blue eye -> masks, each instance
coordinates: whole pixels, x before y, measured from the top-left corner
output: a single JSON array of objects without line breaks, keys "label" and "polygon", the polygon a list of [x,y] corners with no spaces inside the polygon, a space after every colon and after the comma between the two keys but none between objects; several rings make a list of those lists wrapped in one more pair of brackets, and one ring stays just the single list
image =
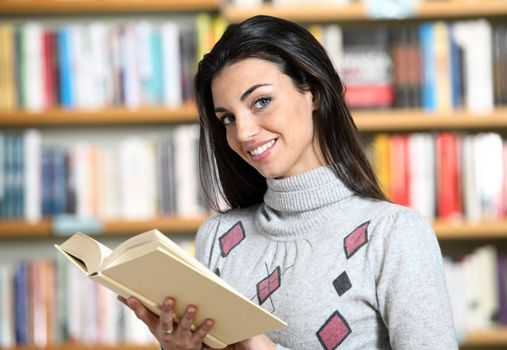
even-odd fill
[{"label": "blue eye", "polygon": [[230,125],[235,119],[234,115],[230,114],[226,114],[220,118],[221,123],[225,126]]},{"label": "blue eye", "polygon": [[261,109],[265,107],[271,102],[271,98],[267,97],[264,97],[257,99],[254,104],[254,107],[258,109]]}]

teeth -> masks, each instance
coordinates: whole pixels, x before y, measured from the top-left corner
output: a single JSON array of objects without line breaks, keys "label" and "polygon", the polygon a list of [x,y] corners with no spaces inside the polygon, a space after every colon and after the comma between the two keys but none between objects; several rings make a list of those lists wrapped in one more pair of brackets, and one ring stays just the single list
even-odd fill
[{"label": "teeth", "polygon": [[272,140],[270,141],[262,146],[261,146],[256,149],[249,151],[249,153],[255,156],[256,156],[263,153],[264,152],[269,148],[275,143],[275,140]]}]

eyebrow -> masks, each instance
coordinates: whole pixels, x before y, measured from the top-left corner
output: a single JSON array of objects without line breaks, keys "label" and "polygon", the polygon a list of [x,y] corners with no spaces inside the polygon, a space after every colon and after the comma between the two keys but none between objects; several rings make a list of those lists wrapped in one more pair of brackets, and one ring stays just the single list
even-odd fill
[{"label": "eyebrow", "polygon": [[[252,86],[245,91],[240,97],[240,101],[242,102],[254,91],[258,88],[264,86],[268,86],[272,84],[270,84],[264,83],[266,84],[257,84]],[[222,107],[218,107],[214,109],[214,110],[215,113],[226,112],[228,111],[224,108]]]}]

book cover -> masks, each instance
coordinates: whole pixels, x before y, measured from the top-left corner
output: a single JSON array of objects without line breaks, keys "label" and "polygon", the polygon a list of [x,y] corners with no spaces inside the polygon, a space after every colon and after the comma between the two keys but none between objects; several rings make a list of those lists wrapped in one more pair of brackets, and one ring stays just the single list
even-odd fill
[{"label": "book cover", "polygon": [[391,173],[391,182],[390,186],[391,190],[391,199],[395,202],[401,205],[409,206],[411,202],[410,195],[410,185],[409,160],[411,155],[409,155],[408,138],[408,134],[394,134],[390,136],[389,141]]},{"label": "book cover", "polygon": [[150,310],[156,314],[160,314],[162,301],[169,295],[176,300],[175,321],[183,314],[187,305],[195,305],[199,310],[194,319],[195,324],[199,325],[208,317],[216,322],[204,341],[206,345],[216,348],[223,348],[228,345],[285,326],[284,322],[240,294],[176,244],[157,230],[151,230],[128,239],[112,250],[89,236],[78,232],[61,244],[54,246],[91,279],[105,286],[123,297],[135,296]]},{"label": "book cover", "polygon": [[179,27],[176,23],[170,22],[166,22],[161,27],[162,49],[162,56],[164,64],[163,71],[163,77],[165,85],[164,92],[164,105],[173,108],[180,106],[183,100],[182,93],[182,88],[181,84],[182,80],[181,73],[181,51],[180,42],[181,36]]},{"label": "book cover", "polygon": [[434,140],[433,135],[429,133],[418,132],[408,135],[408,159],[410,202],[411,207],[422,214],[432,221],[435,217],[435,159]]},{"label": "book cover", "polygon": [[390,135],[381,133],[374,136],[372,143],[373,159],[373,163],[374,169],[381,187],[385,194],[388,198],[392,199],[391,180],[391,154],[389,136]]},{"label": "book cover", "polygon": [[15,265],[14,276],[14,305],[15,327],[15,340],[17,345],[23,345],[28,343],[28,317],[29,311],[28,300],[29,296],[28,275],[28,263],[24,262],[20,262]]},{"label": "book cover", "polygon": [[385,27],[378,27],[375,31],[365,28],[351,28],[343,29],[343,51],[342,76],[346,86],[345,97],[348,105],[352,108],[359,108],[388,107],[392,106],[394,101],[394,91],[392,79],[392,59],[390,54],[389,39],[389,30]]},{"label": "book cover", "polygon": [[14,314],[13,275],[13,269],[12,265],[4,264],[0,264],[0,310],[3,310],[0,313],[0,348],[11,348],[15,346],[14,325]]},{"label": "book cover", "polygon": [[419,28],[419,39],[421,48],[422,68],[422,78],[421,101],[421,107],[428,111],[435,111],[437,107],[436,92],[437,91],[436,84],[436,74],[437,74],[435,62],[435,32],[433,24],[430,22],[424,22]]},{"label": "book cover", "polygon": [[442,132],[437,137],[437,207],[438,217],[442,219],[456,219],[461,218],[462,214],[461,191],[461,181],[460,173],[462,169],[459,154],[459,138],[457,134],[449,132]]},{"label": "book cover", "polygon": [[0,27],[0,110],[13,110],[16,106],[16,83],[15,74],[16,70],[15,39],[15,30],[13,26],[9,24],[2,24]]},{"label": "book cover", "polygon": [[59,73],[59,87],[58,89],[60,93],[59,100],[63,108],[73,108],[75,103],[74,80],[74,76],[72,68],[73,62],[73,57],[71,43],[71,31],[69,26],[64,26],[58,32],[58,37],[57,41],[58,53],[57,55],[60,66]]}]

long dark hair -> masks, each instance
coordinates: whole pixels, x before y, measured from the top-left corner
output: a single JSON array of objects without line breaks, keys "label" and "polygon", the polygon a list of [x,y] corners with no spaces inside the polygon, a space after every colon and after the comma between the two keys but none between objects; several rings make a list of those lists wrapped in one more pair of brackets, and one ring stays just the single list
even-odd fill
[{"label": "long dark hair", "polygon": [[269,16],[256,16],[237,24],[230,25],[211,51],[205,55],[199,64],[195,80],[196,101],[200,119],[200,177],[210,208],[220,211],[220,197],[231,208],[241,208],[262,202],[266,187],[266,179],[231,149],[227,143],[225,128],[215,116],[211,87],[212,79],[226,66],[246,58],[257,58],[267,60],[277,65],[282,72],[290,77],[297,88],[311,91],[319,106],[313,117],[315,132],[326,162],[349,189],[362,198],[385,199],[370,164],[362,149],[359,134],[344,100],[344,89],[340,79],[324,49],[316,39],[305,29],[299,25],[283,19]]}]

